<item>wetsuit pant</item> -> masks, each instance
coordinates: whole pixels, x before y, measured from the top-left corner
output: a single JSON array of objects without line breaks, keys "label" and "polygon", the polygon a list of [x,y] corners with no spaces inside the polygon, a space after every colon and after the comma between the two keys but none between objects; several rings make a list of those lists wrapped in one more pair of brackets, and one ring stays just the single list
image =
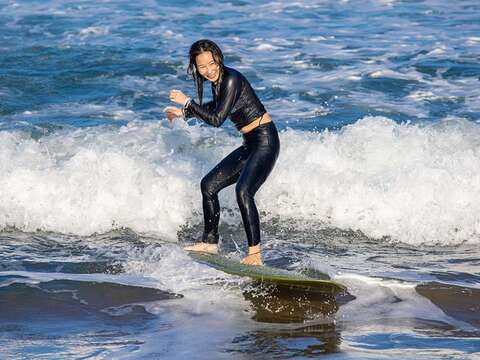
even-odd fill
[{"label": "wetsuit pant", "polygon": [[227,156],[208,173],[201,181],[201,188],[203,200],[204,223],[205,227],[202,241],[208,243],[218,243],[218,226],[220,214],[220,208],[218,198],[219,190],[236,183],[236,195],[246,233],[249,246],[256,246],[260,241],[260,232],[258,212],[254,200],[254,195],[267,178],[273,168],[279,153],[280,145],[278,134],[274,122],[269,122],[258,127],[243,135],[244,141],[242,145]]}]

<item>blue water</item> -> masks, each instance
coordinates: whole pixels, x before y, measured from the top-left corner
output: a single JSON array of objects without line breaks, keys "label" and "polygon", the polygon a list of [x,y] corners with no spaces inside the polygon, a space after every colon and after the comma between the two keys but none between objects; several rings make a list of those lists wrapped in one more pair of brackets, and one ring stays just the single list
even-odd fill
[{"label": "blue water", "polygon": [[[410,358],[420,359],[480,359],[480,147],[480,3],[473,1],[424,0],[254,1],[24,1],[5,0],[0,5],[0,357],[11,359],[138,359],[244,359],[304,358],[363,359]],[[245,74],[280,130],[282,149],[277,166],[256,197],[261,216],[265,263],[316,277],[324,273],[347,286],[349,291],[333,300],[254,286],[245,279],[230,276],[194,262],[181,249],[182,244],[197,239],[202,229],[200,178],[242,140],[229,121],[219,130],[195,120],[168,122],[163,112],[173,87],[195,97],[193,82],[186,74],[188,47],[198,38],[211,38],[223,48],[226,64]],[[222,192],[221,251],[238,259],[246,245],[233,190]]]}]

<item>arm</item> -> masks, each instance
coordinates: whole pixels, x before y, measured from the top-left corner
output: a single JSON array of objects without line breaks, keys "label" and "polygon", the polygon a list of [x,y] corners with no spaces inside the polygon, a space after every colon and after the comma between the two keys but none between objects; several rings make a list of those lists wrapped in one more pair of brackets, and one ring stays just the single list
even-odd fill
[{"label": "arm", "polygon": [[[185,108],[185,112],[199,118],[209,124],[216,127],[221,126],[230,113],[232,108],[235,103],[240,92],[240,80],[237,78],[232,76],[227,78],[222,82],[217,101],[213,103],[210,107],[198,105],[195,101],[191,100]],[[210,102],[204,105],[210,105],[213,102]]]},{"label": "arm", "polygon": [[[208,111],[214,111],[216,105],[214,100],[213,100],[201,105],[201,107],[206,109]],[[191,118],[195,116],[192,112],[190,107],[189,106],[183,109],[183,114],[185,119]]]}]

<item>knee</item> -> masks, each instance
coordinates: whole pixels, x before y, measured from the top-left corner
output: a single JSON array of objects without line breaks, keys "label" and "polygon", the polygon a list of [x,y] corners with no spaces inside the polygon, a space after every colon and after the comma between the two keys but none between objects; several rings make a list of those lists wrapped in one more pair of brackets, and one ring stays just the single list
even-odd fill
[{"label": "knee", "polygon": [[211,196],[214,194],[212,181],[210,179],[208,176],[206,176],[201,180],[200,185],[202,194],[207,196]]},{"label": "knee", "polygon": [[235,191],[236,190],[237,201],[240,203],[247,203],[252,197],[251,191],[249,189],[246,185],[241,183],[237,183],[236,187]]}]

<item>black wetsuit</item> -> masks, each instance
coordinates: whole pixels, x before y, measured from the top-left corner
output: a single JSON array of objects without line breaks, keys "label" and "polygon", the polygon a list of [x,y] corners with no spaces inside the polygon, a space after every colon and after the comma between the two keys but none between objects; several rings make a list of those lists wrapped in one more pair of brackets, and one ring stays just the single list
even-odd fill
[{"label": "black wetsuit", "polygon": [[[201,181],[205,227],[202,241],[209,243],[218,243],[218,227],[220,212],[218,197],[218,191],[237,182],[236,189],[237,200],[241,213],[249,246],[256,246],[260,241],[260,232],[258,212],[254,200],[254,195],[266,179],[272,170],[278,156],[280,145],[277,131],[273,121],[260,125],[243,135],[243,144],[232,152],[211,170]],[[231,68],[224,67],[222,78],[217,95],[212,83],[213,100],[203,105],[198,104],[192,100],[184,109],[186,117],[196,117],[213,126],[220,127],[228,116],[239,130],[267,112],[247,80],[241,73]]]}]

